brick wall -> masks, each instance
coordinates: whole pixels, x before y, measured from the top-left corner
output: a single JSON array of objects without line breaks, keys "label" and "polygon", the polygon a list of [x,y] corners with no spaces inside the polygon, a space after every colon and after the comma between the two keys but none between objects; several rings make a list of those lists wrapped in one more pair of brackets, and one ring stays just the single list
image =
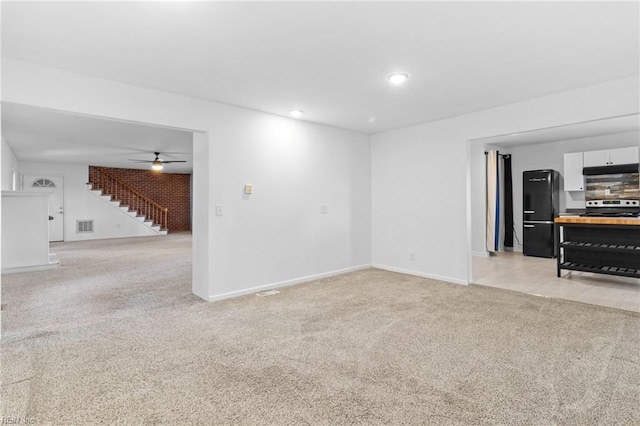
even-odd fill
[{"label": "brick wall", "polygon": [[[175,174],[163,172],[159,173],[148,170],[113,168],[104,168],[110,173],[137,191],[148,197],[162,206],[168,208],[168,226],[169,232],[191,231],[191,203],[190,182],[191,174]],[[94,166],[89,166],[89,173],[90,181],[94,171]]]}]

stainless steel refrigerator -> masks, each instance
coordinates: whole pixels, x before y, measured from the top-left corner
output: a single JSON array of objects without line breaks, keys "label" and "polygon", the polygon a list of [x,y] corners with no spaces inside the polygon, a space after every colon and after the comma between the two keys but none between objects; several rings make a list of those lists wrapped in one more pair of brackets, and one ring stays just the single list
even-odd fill
[{"label": "stainless steel refrigerator", "polygon": [[558,216],[559,210],[559,173],[554,170],[536,170],[523,172],[523,255],[552,258],[556,256],[557,241],[555,241],[554,224],[554,218]]}]

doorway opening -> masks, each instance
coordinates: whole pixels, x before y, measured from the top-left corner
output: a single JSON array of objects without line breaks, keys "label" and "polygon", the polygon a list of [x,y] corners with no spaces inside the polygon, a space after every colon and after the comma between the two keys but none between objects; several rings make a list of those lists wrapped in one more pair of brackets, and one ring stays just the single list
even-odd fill
[{"label": "doorway opening", "polygon": [[[637,148],[640,135],[639,114],[629,115],[491,137],[468,140],[469,164],[468,200],[469,210],[468,230],[469,234],[469,282],[513,290],[541,296],[565,299],[640,312],[640,279],[610,276],[598,274],[565,271],[560,279],[556,275],[556,259],[523,255],[523,242],[525,228],[523,172],[543,169],[554,170],[559,173],[559,213],[563,215],[579,214],[585,210],[585,190],[565,187],[566,178],[571,172],[564,160],[565,155],[607,149]],[[511,156],[513,168],[513,206],[514,240],[513,249],[489,251],[486,246],[487,193],[485,167],[485,151],[494,150]]]},{"label": "doorway opening", "polygon": [[[200,152],[208,150],[208,134],[194,129],[179,129],[151,123],[130,122],[106,117],[98,117],[5,102],[3,106],[3,132],[7,132],[5,139],[17,157],[17,167],[13,170],[11,186],[18,191],[50,192],[49,217],[53,215],[50,240],[52,249],[59,254],[60,269],[66,268],[65,253],[74,253],[71,258],[83,247],[103,246],[108,248],[115,242],[140,249],[141,256],[145,256],[144,246],[136,241],[166,241],[155,246],[162,248],[177,245],[188,248],[188,256],[181,255],[171,259],[170,263],[179,258],[188,263],[184,266],[189,273],[182,273],[181,280],[189,291],[203,297],[208,289],[196,292],[194,273],[198,268],[197,262],[205,262],[209,260],[193,260],[193,236],[203,227],[198,220],[193,220],[193,206],[201,202],[202,185],[208,185],[208,164],[200,164],[194,168],[193,150],[195,142],[200,141]],[[144,158],[148,153],[158,152],[167,160],[176,160],[177,164],[166,164],[162,173],[186,174],[187,186],[176,195],[187,198],[188,208],[180,214],[186,215],[190,230],[176,233],[174,237],[162,240],[172,235],[152,237],[141,235],[122,235],[130,223],[139,219],[136,215],[128,218],[121,210],[125,207],[111,205],[92,194],[87,184],[89,165],[138,170],[150,165],[133,163],[130,159]],[[10,310],[11,300],[5,297],[10,280],[6,279],[2,288],[4,305]],[[199,179],[203,182],[198,184],[201,190],[194,192],[194,185]],[[91,264],[87,268],[87,279],[93,273]],[[119,214],[123,218],[115,220],[106,217]],[[96,207],[102,202],[107,208]],[[206,162],[207,155],[198,160]],[[76,225],[90,223],[90,227]],[[114,262],[120,256],[114,255]],[[14,135],[24,135],[20,139]]]}]

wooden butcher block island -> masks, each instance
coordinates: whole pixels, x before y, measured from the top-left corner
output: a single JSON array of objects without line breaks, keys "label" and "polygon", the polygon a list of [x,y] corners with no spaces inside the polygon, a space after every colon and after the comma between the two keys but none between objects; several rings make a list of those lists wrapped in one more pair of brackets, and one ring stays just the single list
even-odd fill
[{"label": "wooden butcher block island", "polygon": [[555,218],[555,225],[556,239],[559,243],[556,250],[557,258],[557,276],[560,277],[562,269],[640,278],[640,218],[594,217],[567,216]]}]

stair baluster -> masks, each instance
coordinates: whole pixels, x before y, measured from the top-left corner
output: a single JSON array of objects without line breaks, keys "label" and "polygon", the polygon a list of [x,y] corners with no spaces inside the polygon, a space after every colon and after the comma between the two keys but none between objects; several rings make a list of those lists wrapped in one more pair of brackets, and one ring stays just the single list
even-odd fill
[{"label": "stair baluster", "polygon": [[109,195],[113,201],[119,201],[123,204],[127,205],[130,211],[136,211],[138,215],[144,216],[154,224],[160,226],[162,230],[168,230],[168,208],[162,206],[134,189],[104,168],[92,166],[93,173],[90,172],[89,181],[93,189],[101,190],[105,195]]}]

